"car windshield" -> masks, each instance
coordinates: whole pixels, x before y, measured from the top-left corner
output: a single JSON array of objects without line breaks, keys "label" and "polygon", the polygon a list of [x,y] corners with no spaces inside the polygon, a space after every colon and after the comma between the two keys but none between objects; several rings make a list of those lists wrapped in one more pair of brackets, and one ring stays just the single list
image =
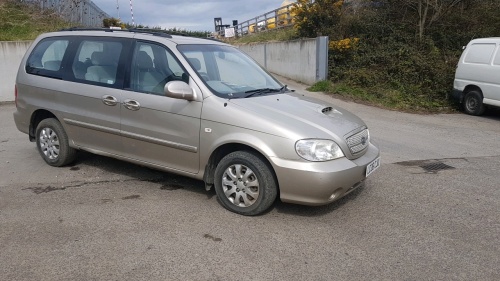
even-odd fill
[{"label": "car windshield", "polygon": [[188,61],[197,74],[212,91],[217,96],[230,99],[237,98],[245,98],[263,95],[280,93],[286,91],[286,86],[283,86],[268,73],[246,55],[234,47],[218,45],[178,45],[178,49]]}]

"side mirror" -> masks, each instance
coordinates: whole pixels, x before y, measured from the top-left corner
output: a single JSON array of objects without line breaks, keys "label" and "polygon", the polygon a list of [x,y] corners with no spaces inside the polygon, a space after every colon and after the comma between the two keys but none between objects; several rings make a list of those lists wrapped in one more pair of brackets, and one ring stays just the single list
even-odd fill
[{"label": "side mirror", "polygon": [[164,88],[164,92],[167,97],[178,99],[183,99],[189,101],[197,100],[196,99],[196,94],[194,90],[186,83],[182,81],[171,81],[166,84]]}]

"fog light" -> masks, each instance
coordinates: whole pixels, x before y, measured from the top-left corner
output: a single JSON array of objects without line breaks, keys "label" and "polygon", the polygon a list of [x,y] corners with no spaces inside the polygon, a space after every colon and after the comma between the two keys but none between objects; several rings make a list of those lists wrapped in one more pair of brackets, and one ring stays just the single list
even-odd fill
[{"label": "fog light", "polygon": [[335,190],[333,194],[329,197],[328,201],[333,201],[340,198],[344,193],[344,189],[343,188],[339,188]]},{"label": "fog light", "polygon": [[328,201],[333,201],[337,196],[334,192],[329,198]]}]

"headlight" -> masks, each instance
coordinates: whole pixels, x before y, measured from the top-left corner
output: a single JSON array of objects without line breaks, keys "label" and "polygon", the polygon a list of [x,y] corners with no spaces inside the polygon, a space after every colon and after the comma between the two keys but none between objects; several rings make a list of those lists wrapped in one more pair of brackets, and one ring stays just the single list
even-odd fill
[{"label": "headlight", "polygon": [[327,161],[339,158],[344,157],[344,154],[339,146],[333,141],[329,140],[324,140],[308,139],[306,140],[301,140],[296,143],[295,148],[298,155],[306,160],[311,161],[318,162],[323,161]]}]

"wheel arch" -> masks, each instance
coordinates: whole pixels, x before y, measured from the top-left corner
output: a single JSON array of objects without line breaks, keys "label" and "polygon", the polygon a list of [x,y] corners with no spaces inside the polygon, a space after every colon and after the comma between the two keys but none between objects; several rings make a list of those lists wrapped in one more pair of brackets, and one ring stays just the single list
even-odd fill
[{"label": "wheel arch", "polygon": [[465,87],[463,91],[462,101],[462,103],[465,98],[466,94],[470,92],[475,90],[479,92],[482,98],[484,98],[483,93],[480,87],[472,84]]},{"label": "wheel arch", "polygon": [[246,144],[238,143],[225,143],[216,148],[211,154],[205,168],[203,180],[207,186],[213,186],[215,180],[214,176],[216,168],[221,159],[227,155],[233,152],[238,151],[248,151],[253,153],[261,159],[268,167],[272,173],[275,179],[277,186],[279,195],[279,183],[277,179],[276,173],[273,166],[269,160],[262,152],[255,148]]},{"label": "wheel arch", "polygon": [[54,118],[59,121],[57,117],[51,112],[45,109],[39,109],[32,113],[29,128],[29,140],[33,142],[34,140],[35,142],[35,132],[38,125],[42,120],[49,118]]}]

